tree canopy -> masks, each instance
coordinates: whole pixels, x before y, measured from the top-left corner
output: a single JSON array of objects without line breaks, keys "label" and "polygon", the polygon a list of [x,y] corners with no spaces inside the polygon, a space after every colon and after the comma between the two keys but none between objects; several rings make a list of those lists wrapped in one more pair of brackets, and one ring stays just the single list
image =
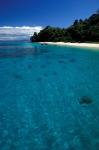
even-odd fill
[{"label": "tree canopy", "polygon": [[31,37],[31,41],[34,42],[61,42],[59,41],[66,42],[99,42],[99,11],[96,12],[96,13],[91,16],[87,19],[83,20],[82,19],[78,20],[75,20],[73,24],[70,27],[66,28],[61,28],[48,26],[46,27],[37,34],[38,33],[33,33],[35,34]]}]

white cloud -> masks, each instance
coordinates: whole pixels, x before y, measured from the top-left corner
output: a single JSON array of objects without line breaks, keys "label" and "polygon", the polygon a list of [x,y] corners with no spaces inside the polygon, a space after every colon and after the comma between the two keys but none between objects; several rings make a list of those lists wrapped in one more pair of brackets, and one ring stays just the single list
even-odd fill
[{"label": "white cloud", "polygon": [[23,39],[28,39],[32,34],[33,36],[34,31],[35,32],[39,33],[40,31],[41,29],[42,31],[42,27],[40,26],[31,27],[29,26],[16,27],[10,26],[2,26],[4,27],[0,27],[0,40],[8,40]]}]

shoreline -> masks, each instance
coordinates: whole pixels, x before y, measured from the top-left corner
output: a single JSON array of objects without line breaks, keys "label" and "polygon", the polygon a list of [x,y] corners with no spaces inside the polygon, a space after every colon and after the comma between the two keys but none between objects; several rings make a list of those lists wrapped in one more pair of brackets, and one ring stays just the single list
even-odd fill
[{"label": "shoreline", "polygon": [[75,47],[88,48],[97,48],[98,49],[99,48],[99,44],[89,43],[74,43],[66,42],[68,43],[62,42],[39,42],[40,44],[51,45],[64,46],[71,46]]}]

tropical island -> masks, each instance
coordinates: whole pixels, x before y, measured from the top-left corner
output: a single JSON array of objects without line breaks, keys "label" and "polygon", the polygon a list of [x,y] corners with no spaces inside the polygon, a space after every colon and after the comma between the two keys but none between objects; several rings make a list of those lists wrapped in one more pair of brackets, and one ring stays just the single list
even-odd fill
[{"label": "tropical island", "polygon": [[68,42],[75,43],[75,42],[82,43],[99,43],[99,9],[97,12],[92,15],[87,19],[83,20],[82,19],[78,20],[75,20],[73,24],[70,27],[66,28],[53,27],[49,26],[46,27],[37,34],[35,31],[34,35],[30,38],[31,42],[66,42],[64,43]]}]

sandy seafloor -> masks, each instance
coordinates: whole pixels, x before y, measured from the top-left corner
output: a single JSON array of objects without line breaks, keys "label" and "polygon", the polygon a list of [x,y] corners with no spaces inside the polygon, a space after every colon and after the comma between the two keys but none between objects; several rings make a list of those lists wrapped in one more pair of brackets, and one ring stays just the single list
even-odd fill
[{"label": "sandy seafloor", "polygon": [[[35,43],[34,44],[23,42],[0,42],[0,150],[99,150],[99,51],[94,50],[88,48],[64,47],[57,46],[51,45],[43,45]],[[87,102],[86,101],[82,102],[82,97],[86,97],[91,101]]]}]

